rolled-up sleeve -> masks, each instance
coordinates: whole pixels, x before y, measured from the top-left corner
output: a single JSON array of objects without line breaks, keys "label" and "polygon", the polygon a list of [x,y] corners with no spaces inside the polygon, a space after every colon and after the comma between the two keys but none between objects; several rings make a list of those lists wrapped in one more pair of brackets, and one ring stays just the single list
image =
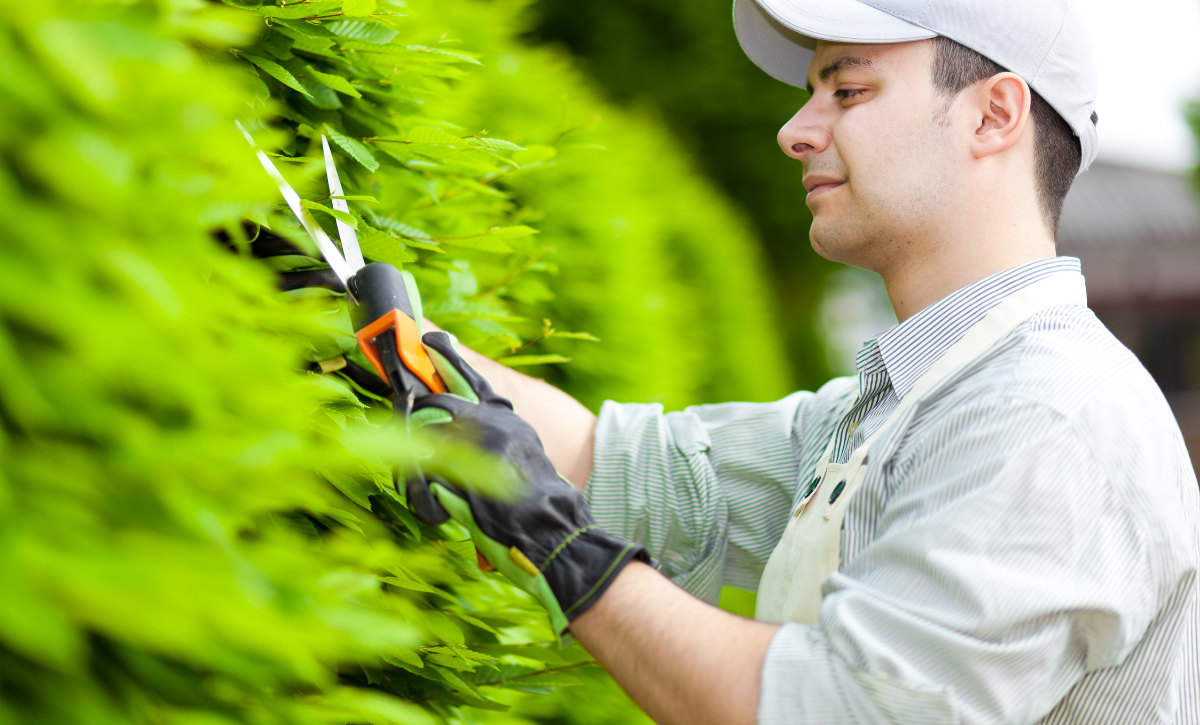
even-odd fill
[{"label": "rolled-up sleeve", "polygon": [[857,379],[837,379],[816,393],[799,392],[773,403],[730,403],[694,407],[666,414],[660,405],[604,403],[597,425],[594,469],[585,493],[599,524],[608,530],[644,545],[661,564],[663,572],[692,594],[715,603],[723,583],[756,590],[765,562],[780,538],[804,469],[814,466],[824,438],[852,402]]}]

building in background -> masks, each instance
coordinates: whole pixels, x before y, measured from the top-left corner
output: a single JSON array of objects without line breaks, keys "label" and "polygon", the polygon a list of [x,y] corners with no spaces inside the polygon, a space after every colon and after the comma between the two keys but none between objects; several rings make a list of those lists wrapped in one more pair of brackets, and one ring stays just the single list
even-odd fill
[{"label": "building in background", "polygon": [[1188,444],[1194,464],[1200,467],[1200,215],[1195,194],[1188,179],[1178,175],[1097,162],[1077,179],[1065,202],[1058,237],[1058,254],[1080,257],[1087,282],[1089,305],[1106,326],[1139,357],[1168,397]]}]

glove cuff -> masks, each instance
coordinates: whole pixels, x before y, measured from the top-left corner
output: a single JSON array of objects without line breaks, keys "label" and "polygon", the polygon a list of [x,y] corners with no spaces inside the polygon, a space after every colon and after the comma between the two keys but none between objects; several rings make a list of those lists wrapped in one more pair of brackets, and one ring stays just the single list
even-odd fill
[{"label": "glove cuff", "polygon": [[651,564],[651,558],[644,547],[609,533],[595,525],[589,525],[575,531],[548,556],[541,568],[549,586],[567,620],[572,621],[592,606],[603,594],[628,563],[635,559]]}]

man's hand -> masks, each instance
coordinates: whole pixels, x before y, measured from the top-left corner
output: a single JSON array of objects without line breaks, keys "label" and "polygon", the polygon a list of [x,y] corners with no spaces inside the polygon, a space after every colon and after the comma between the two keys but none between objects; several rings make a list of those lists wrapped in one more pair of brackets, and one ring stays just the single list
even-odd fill
[{"label": "man's hand", "polygon": [[[556,469],[580,491],[584,490],[593,466],[593,451],[596,416],[564,392],[545,382],[528,376],[494,361],[463,346],[459,351],[465,360],[488,379],[497,393],[511,401],[522,418],[534,428],[543,444],[547,456]],[[424,330],[441,331],[436,325],[426,318],[423,323]]]},{"label": "man's hand", "polygon": [[[449,334],[429,332],[423,341],[452,395],[430,395],[416,401],[414,422],[447,425],[446,434],[470,438],[515,466],[530,486],[517,503],[498,502],[434,481],[428,490],[456,520],[470,530],[477,547],[495,567],[544,603],[558,632],[567,627],[653,719],[665,725],[749,725],[755,721],[763,659],[777,627],[728,614],[687,594],[643,562],[649,560],[643,548],[598,529],[579,492],[561,479],[543,452],[536,433],[457,352]],[[410,501],[422,493],[410,490]]]},{"label": "man's hand", "polygon": [[513,466],[527,485],[520,499],[512,503],[492,500],[441,481],[409,481],[410,510],[433,524],[445,519],[438,506],[470,531],[477,548],[490,564],[540,601],[550,613],[553,626],[560,634],[599,598],[627,563],[635,559],[650,560],[644,548],[603,531],[596,525],[580,493],[553,468],[534,429],[514,413],[511,402],[495,393],[488,381],[463,360],[447,332],[431,332],[422,339],[451,394],[425,396],[415,401],[413,423],[443,426],[445,434],[477,443]]}]

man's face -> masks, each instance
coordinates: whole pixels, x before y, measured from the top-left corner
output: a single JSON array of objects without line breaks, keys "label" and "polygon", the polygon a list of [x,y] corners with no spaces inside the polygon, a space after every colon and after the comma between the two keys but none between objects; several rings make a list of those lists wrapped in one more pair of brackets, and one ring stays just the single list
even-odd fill
[{"label": "man's face", "polygon": [[785,153],[803,162],[807,201],[814,218],[810,234],[814,249],[825,258],[884,273],[900,259],[925,251],[922,245],[954,199],[955,158],[964,150],[955,148],[949,126],[936,121],[941,101],[932,84],[930,71],[932,44],[926,41],[883,45],[851,45],[820,42],[808,71],[812,97],[779,132],[778,140]]}]

